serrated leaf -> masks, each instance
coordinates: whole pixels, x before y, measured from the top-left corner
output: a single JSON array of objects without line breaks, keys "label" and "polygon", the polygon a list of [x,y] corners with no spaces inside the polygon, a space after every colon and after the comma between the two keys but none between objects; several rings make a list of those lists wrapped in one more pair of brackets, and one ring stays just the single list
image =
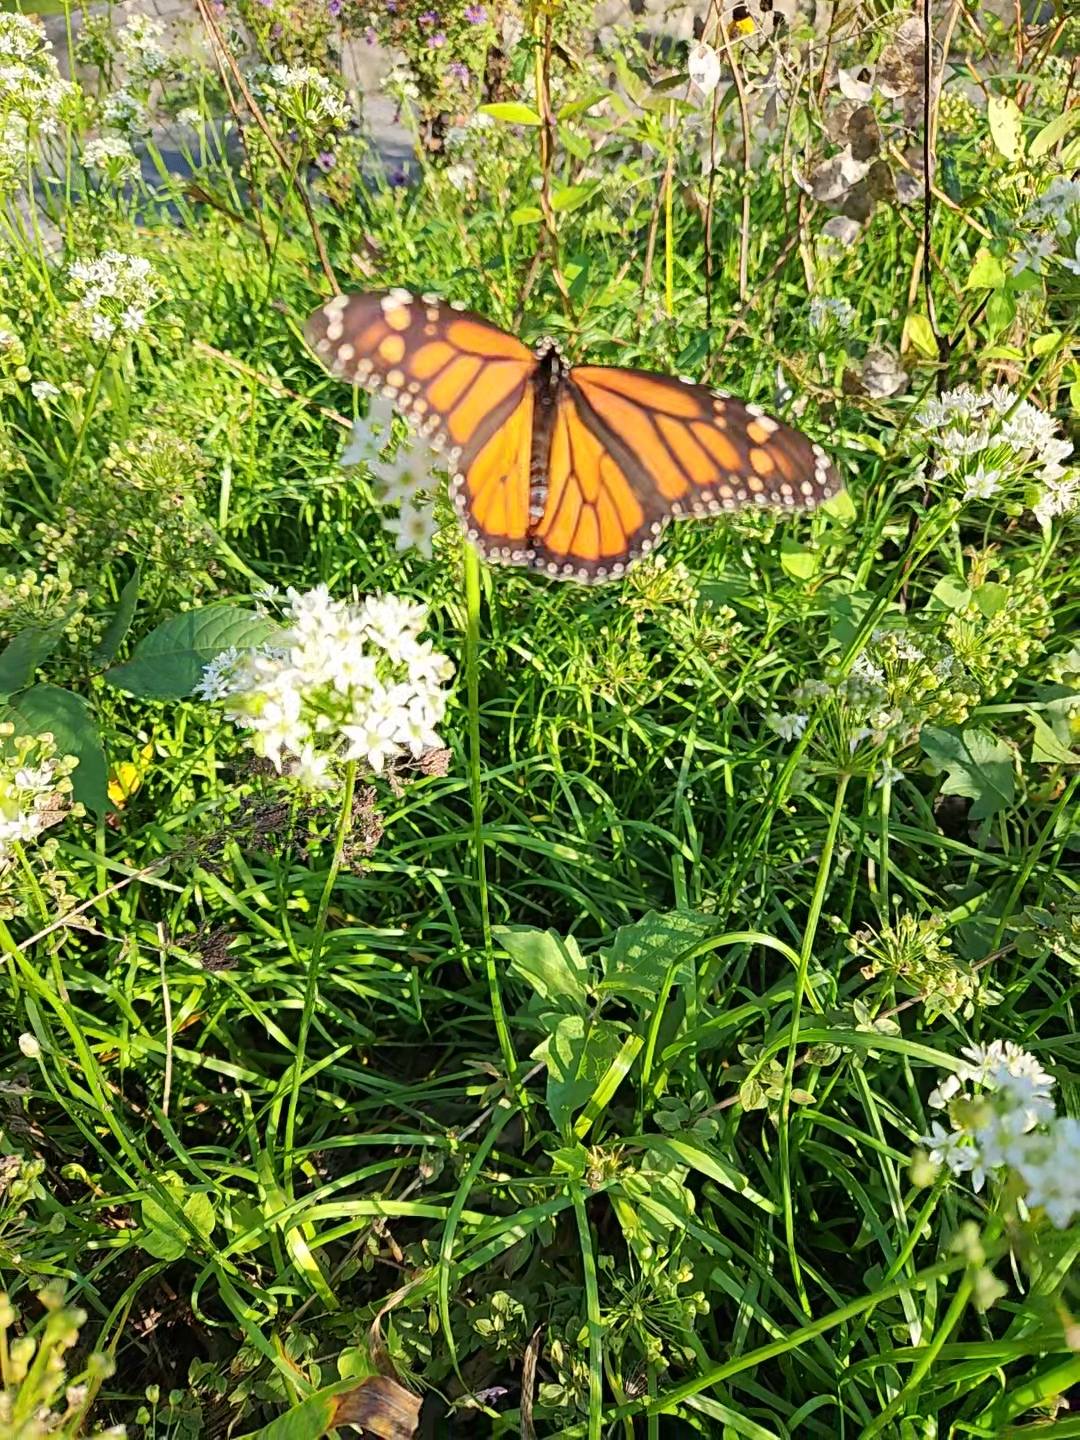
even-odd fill
[{"label": "serrated leaf", "polygon": [[94,664],[100,666],[107,666],[116,656],[133,620],[139,599],[141,576],[140,568],[136,566],[134,572],[122,588],[116,610],[93,654]]},{"label": "serrated leaf", "polygon": [[962,731],[924,726],[920,735],[920,745],[934,767],[947,773],[941,793],[961,796],[972,799],[970,818],[977,821],[993,815],[1011,804],[1015,794],[1015,781],[1012,752],[1007,744],[984,730],[973,728]]},{"label": "serrated leaf", "polygon": [[818,557],[814,550],[786,536],[781,542],[781,552],[780,557],[782,569],[793,578],[805,581],[811,579],[818,570]]},{"label": "serrated leaf", "polygon": [[588,980],[588,966],[572,936],[564,938],[553,930],[541,931],[533,928],[495,927],[492,933],[509,955],[511,971],[527,982],[542,1000],[554,1004],[558,1009],[584,1012],[586,1007]]},{"label": "serrated leaf", "polygon": [[1064,111],[1042,127],[1032,141],[1029,148],[1029,156],[1033,159],[1039,158],[1053,149],[1080,120],[1080,109],[1075,106]]},{"label": "serrated leaf", "polygon": [[53,735],[58,755],[74,755],[80,762],[71,776],[74,798],[96,814],[102,814],[108,809],[107,788],[107,765],[101,737],[87,701],[82,697],[56,686],[41,684],[27,689],[12,697],[0,711],[0,720],[12,723],[16,735],[40,735],[47,732]]},{"label": "serrated leaf", "polygon": [[242,650],[254,648],[266,642],[279,632],[279,627],[270,619],[234,605],[223,603],[188,611],[171,617],[139,642],[129,662],[105,672],[105,679],[116,688],[144,699],[182,699],[193,693],[207,664],[218,655],[232,647]]},{"label": "serrated leaf", "polygon": [[479,106],[480,113],[486,114],[503,123],[531,126],[540,126],[543,118],[531,107],[519,102],[497,102]]},{"label": "serrated leaf", "polygon": [[1034,731],[1031,755],[1032,762],[1049,764],[1080,765],[1080,755],[1061,742],[1053,730],[1039,714],[1029,710],[1028,717],[1032,723]]},{"label": "serrated leaf", "polygon": [[1006,96],[990,96],[987,107],[988,123],[992,140],[1001,154],[1011,161],[1017,160],[1022,152],[1022,114],[1014,99]]},{"label": "serrated leaf", "polygon": [[604,977],[598,988],[601,994],[617,995],[646,1011],[652,1011],[672,965],[676,966],[672,984],[679,985],[691,978],[689,965],[684,958],[687,952],[718,930],[717,922],[711,917],[691,911],[649,912],[639,920],[617,930],[610,945],[601,953]]},{"label": "serrated leaf", "polygon": [[6,697],[31,685],[37,670],[57,645],[62,635],[62,627],[53,626],[48,628],[31,627],[23,630],[14,636],[0,654],[0,697]]},{"label": "serrated leaf", "polygon": [[987,289],[996,290],[1006,282],[1006,272],[1000,260],[986,247],[980,247],[963,286],[964,290],[977,289]]}]

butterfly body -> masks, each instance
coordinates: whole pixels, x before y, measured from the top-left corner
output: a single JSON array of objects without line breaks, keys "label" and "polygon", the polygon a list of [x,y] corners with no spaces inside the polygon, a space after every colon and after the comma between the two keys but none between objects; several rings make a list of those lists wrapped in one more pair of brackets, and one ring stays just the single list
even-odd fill
[{"label": "butterfly body", "polygon": [[840,482],[820,446],[758,409],[704,386],[645,371],[608,367],[567,365],[554,341],[544,340],[533,350],[478,316],[436,298],[392,290],[333,298],[312,316],[305,331],[310,345],[332,373],[390,398],[434,448],[443,450],[451,476],[450,493],[468,537],[488,559],[586,583],[620,578],[631,564],[653,547],[670,518],[707,516],[744,507],[810,508],[838,491]]}]

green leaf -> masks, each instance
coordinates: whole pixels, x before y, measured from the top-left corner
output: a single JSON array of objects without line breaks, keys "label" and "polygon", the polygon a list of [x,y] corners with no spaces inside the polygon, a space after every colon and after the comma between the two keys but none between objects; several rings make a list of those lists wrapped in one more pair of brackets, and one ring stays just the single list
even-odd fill
[{"label": "green leaf", "polygon": [[107,764],[101,738],[88,703],[84,698],[64,689],[46,684],[40,684],[16,694],[0,712],[0,719],[13,724],[15,734],[35,736],[52,733],[59,755],[74,755],[80,763],[71,776],[74,798],[96,814],[103,814],[109,807],[107,792]]},{"label": "green leaf", "polygon": [[1006,283],[1006,275],[1002,262],[985,247],[980,247],[964,284],[963,289],[989,289],[996,290]]},{"label": "green leaf", "polygon": [[589,975],[587,962],[583,958],[573,937],[562,938],[554,930],[542,931],[525,927],[495,927],[492,933],[508,953],[511,971],[526,981],[540,998],[561,1010],[573,1010],[585,1014]]},{"label": "green leaf", "polygon": [[547,1068],[546,1104],[556,1129],[564,1133],[569,1127],[575,1113],[591,1099],[600,1081],[622,1050],[622,1038],[615,1024],[601,1019],[591,1023],[579,1014],[561,1015],[555,1029],[532,1053],[533,1058],[544,1062]]},{"label": "green leaf", "polygon": [[1064,744],[1041,716],[1035,712],[1029,711],[1028,716],[1032,723],[1034,730],[1031,759],[1035,763],[1074,765],[1080,765],[1080,755]]},{"label": "green leaf", "polygon": [[933,329],[927,317],[917,312],[913,312],[908,315],[905,325],[906,337],[914,347],[927,357],[935,360],[939,358],[938,344]]},{"label": "green leaf", "polygon": [[420,1419],[421,1399],[391,1378],[381,1375],[370,1375],[358,1381],[350,1378],[322,1388],[256,1432],[250,1432],[243,1440],[318,1440],[333,1431],[356,1428],[373,1437],[383,1437],[387,1440],[410,1440],[416,1435]]},{"label": "green leaf", "polygon": [[524,104],[516,102],[499,102],[479,106],[479,111],[503,123],[533,126],[542,125],[542,117],[532,108]]},{"label": "green leaf", "polygon": [[970,587],[953,577],[944,576],[934,585],[928,609],[945,609],[955,612],[963,612],[971,602],[972,594]]},{"label": "green leaf", "polygon": [[987,305],[986,312],[987,324],[991,334],[996,335],[1012,324],[1016,314],[1016,303],[1011,294],[1000,289],[992,295]]},{"label": "green leaf", "polygon": [[920,746],[936,769],[947,771],[941,793],[967,797],[973,801],[970,812],[971,820],[985,819],[1010,805],[1014,799],[1015,781],[1012,751],[1005,742],[978,728],[958,730],[924,726],[920,735]]},{"label": "green leaf", "polygon": [[560,120],[571,118],[583,113],[607,98],[610,92],[606,89],[600,89],[580,98],[567,102],[558,109],[557,115]]},{"label": "green leaf", "polygon": [[996,582],[985,582],[974,590],[973,595],[976,606],[986,618],[991,618],[1002,610],[1008,601],[1010,592],[1007,586]]},{"label": "green leaf", "polygon": [[596,189],[596,185],[571,185],[558,187],[553,192],[551,198],[552,209],[556,212],[568,212],[578,208],[590,198]]},{"label": "green leaf", "polygon": [[116,610],[93,654],[94,664],[106,667],[116,656],[131,624],[136,610],[140,592],[141,576],[140,568],[136,566],[134,572],[122,588]]},{"label": "green leaf", "polygon": [[512,211],[510,217],[513,225],[520,226],[539,222],[543,219],[541,210],[534,206],[521,206]]},{"label": "green leaf", "polygon": [[826,501],[821,507],[823,512],[843,524],[853,523],[857,516],[856,508],[849,491],[845,488],[840,490]]},{"label": "green leaf", "polygon": [[1032,344],[1031,348],[1033,356],[1041,358],[1057,349],[1062,339],[1062,332],[1055,330],[1043,334],[1037,337]]},{"label": "green leaf", "polygon": [[781,566],[786,573],[799,580],[811,580],[818,568],[818,556],[814,550],[786,536],[781,542]]},{"label": "green leaf", "polygon": [[1022,130],[1022,114],[1016,103],[1011,97],[991,96],[988,102],[987,111],[989,127],[992,140],[1001,154],[1011,161],[1016,161],[1023,151]]},{"label": "green leaf", "polygon": [[1032,141],[1029,148],[1029,156],[1033,159],[1039,158],[1053,149],[1080,120],[1080,108],[1074,107],[1064,111],[1042,127]]},{"label": "green leaf", "polygon": [[116,688],[144,699],[181,699],[192,694],[207,664],[230,646],[241,650],[254,648],[270,639],[279,632],[279,627],[270,619],[235,605],[222,603],[174,615],[138,642],[131,660],[106,672],[105,678]]},{"label": "green leaf", "polygon": [[57,645],[62,635],[62,627],[53,626],[48,628],[27,628],[15,635],[0,654],[0,697],[6,697],[30,685],[38,669]]},{"label": "green leaf", "polygon": [[602,953],[604,978],[598,988],[601,994],[615,995],[628,1000],[648,1013],[654,1008],[671,966],[677,964],[673,984],[681,984],[691,978],[690,965],[682,959],[688,951],[718,931],[716,919],[691,911],[649,912],[638,921],[617,929],[610,945]]},{"label": "green leaf", "polygon": [[[195,1242],[191,1233],[176,1220],[165,1207],[151,1197],[147,1197],[141,1203],[141,1220],[146,1229],[138,1241],[142,1249],[159,1259],[168,1260],[178,1259],[188,1254]],[[205,1241],[209,1239],[216,1225],[216,1218],[210,1198],[202,1192],[192,1192],[182,1206],[182,1210],[192,1229]],[[183,1193],[176,1189],[175,1193],[178,1204]]]}]

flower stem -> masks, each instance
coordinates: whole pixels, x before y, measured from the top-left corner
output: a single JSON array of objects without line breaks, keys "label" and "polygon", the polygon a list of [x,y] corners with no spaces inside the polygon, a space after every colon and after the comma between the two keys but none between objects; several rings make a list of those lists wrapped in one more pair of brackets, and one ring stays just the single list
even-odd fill
[{"label": "flower stem", "polygon": [[481,601],[479,556],[471,545],[466,544],[464,554],[466,605],[465,655],[469,730],[469,769],[474,853],[480,902],[484,961],[493,1018],[508,1079],[516,1086],[517,1064],[507,1024],[493,952],[486,864],[482,780],[482,758],[479,701],[479,654]]},{"label": "flower stem", "polygon": [[342,799],[334,836],[334,848],[319,904],[309,958],[301,1019],[290,1083],[290,1091],[285,1128],[284,1166],[286,1185],[290,1183],[294,1157],[293,1151],[296,1117],[308,1039],[318,993],[318,970],[326,929],[330,903],[342,863],[346,838],[351,825],[358,761],[351,760],[346,763]]}]

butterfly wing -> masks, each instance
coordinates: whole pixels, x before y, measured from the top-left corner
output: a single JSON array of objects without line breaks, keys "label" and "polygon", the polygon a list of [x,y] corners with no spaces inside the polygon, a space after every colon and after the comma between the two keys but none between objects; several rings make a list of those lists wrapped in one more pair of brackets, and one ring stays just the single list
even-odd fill
[{"label": "butterfly wing", "polygon": [[519,341],[475,315],[430,296],[415,297],[403,289],[334,297],[310,317],[304,332],[310,346],[333,374],[391,399],[435,449],[446,449],[452,496],[470,539],[491,559],[528,564],[529,493],[536,356]]},{"label": "butterfly wing", "polygon": [[642,371],[587,366],[572,368],[562,390],[552,440],[546,505],[535,534],[536,564],[550,573],[587,581],[615,578],[653,545],[670,517],[709,515],[754,505],[801,509],[817,506],[840,489],[839,478],[819,445],[758,409],[709,388]]}]

